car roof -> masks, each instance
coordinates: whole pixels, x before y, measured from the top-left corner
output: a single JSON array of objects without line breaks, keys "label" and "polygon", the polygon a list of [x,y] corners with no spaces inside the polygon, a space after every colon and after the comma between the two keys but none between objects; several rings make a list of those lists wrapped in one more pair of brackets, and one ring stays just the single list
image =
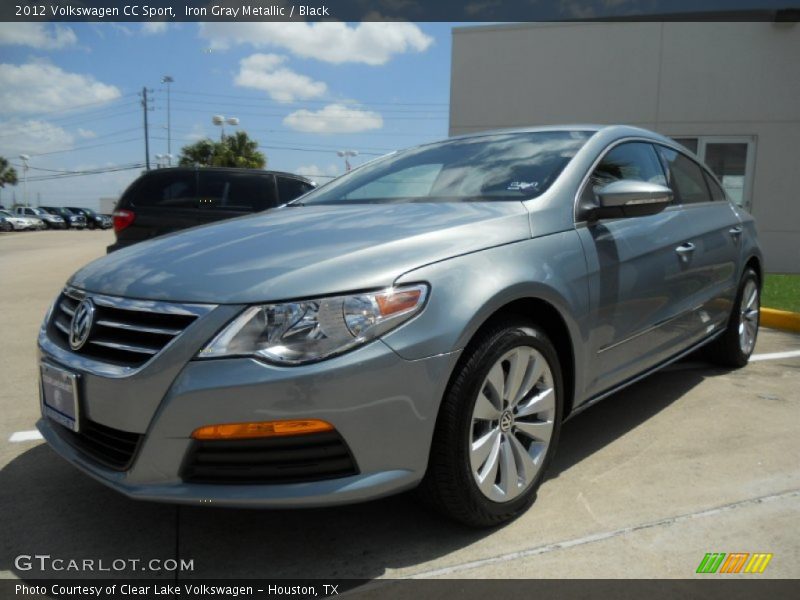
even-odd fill
[{"label": "car roof", "polygon": [[644,137],[657,141],[673,143],[669,138],[649,130],[624,124],[565,124],[563,125],[551,125],[493,129],[474,132],[451,137],[446,139],[467,139],[500,134],[517,133],[530,133],[564,131],[583,131],[595,134],[600,132],[611,137]]},{"label": "car roof", "polygon": [[194,171],[217,172],[236,172],[256,174],[263,175],[261,174],[279,175],[297,179],[311,183],[312,180],[302,175],[288,172],[273,170],[227,167],[175,166],[177,167],[164,167],[147,171],[141,175],[146,176],[150,174],[164,172],[189,172]]}]

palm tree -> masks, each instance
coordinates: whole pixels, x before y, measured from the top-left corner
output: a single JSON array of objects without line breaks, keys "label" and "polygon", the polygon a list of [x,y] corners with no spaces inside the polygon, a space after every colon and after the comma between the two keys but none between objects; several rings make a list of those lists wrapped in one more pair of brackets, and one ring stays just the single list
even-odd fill
[{"label": "palm tree", "polygon": [[216,142],[210,139],[204,139],[182,148],[179,162],[180,166],[209,166],[232,167],[260,169],[266,167],[267,161],[265,155],[258,150],[258,142],[249,138],[246,132],[238,131],[234,135],[226,136],[221,142]]},{"label": "palm tree", "polygon": [[0,188],[3,188],[7,185],[16,185],[18,181],[17,173],[15,169],[9,165],[8,160],[0,156]]}]

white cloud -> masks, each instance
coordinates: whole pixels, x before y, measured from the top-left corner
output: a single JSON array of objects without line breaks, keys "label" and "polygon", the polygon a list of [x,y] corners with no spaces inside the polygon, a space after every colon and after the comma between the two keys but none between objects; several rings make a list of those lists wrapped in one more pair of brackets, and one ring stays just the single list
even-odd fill
[{"label": "white cloud", "polygon": [[47,26],[41,23],[30,22],[16,23],[0,23],[0,45],[23,45],[45,50],[58,49],[77,44],[77,37],[72,29],[61,25]]},{"label": "white cloud", "polygon": [[5,113],[38,113],[69,108],[90,103],[110,101],[121,96],[120,90],[114,86],[101,83],[88,75],[67,72],[56,66],[48,64],[30,63],[23,65],[0,64],[0,106]]},{"label": "white cloud", "polygon": [[235,77],[234,83],[238,86],[266,91],[273,100],[286,103],[318,97],[326,93],[327,87],[325,83],[313,80],[307,76],[297,73],[282,65],[286,61],[286,57],[273,54],[254,54],[241,60],[239,73]]},{"label": "white cloud", "polygon": [[22,153],[26,153],[34,155],[40,153],[71,148],[75,138],[64,129],[50,122],[35,119],[27,120],[14,119],[0,122],[0,131],[5,132],[0,141],[0,154],[10,156],[17,156]]},{"label": "white cloud", "polygon": [[222,49],[238,44],[249,44],[256,47],[273,46],[283,48],[300,57],[311,58],[335,64],[353,62],[374,65],[386,64],[394,55],[410,52],[424,52],[433,42],[433,38],[427,35],[415,24],[402,22],[366,22],[351,26],[341,22],[326,22],[313,23],[297,22],[224,22],[202,23],[200,27],[201,36],[210,40],[211,48]]},{"label": "white cloud", "polygon": [[330,164],[324,167],[321,167],[315,164],[308,165],[304,165],[294,169],[294,173],[308,177],[312,179],[319,178],[325,181],[337,176],[341,173],[340,168],[334,164]]},{"label": "white cloud", "polygon": [[78,136],[85,139],[91,139],[97,137],[97,135],[94,131],[78,127],[77,132]]},{"label": "white cloud", "polygon": [[383,128],[383,119],[379,113],[348,106],[343,104],[330,104],[317,111],[303,109],[293,112],[283,119],[283,124],[290,128],[298,131],[316,133],[351,133]]},{"label": "white cloud", "polygon": [[143,35],[160,35],[165,33],[168,29],[168,23],[163,21],[150,21],[142,24],[141,29]]}]

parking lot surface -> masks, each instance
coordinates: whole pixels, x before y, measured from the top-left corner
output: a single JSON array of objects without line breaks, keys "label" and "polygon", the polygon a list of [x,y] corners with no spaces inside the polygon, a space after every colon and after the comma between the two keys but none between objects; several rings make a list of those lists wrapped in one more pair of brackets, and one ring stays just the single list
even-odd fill
[{"label": "parking lot surface", "polygon": [[[173,558],[192,559],[194,569],[178,577],[347,578],[444,577],[498,578],[581,577],[692,578],[706,552],[773,553],[773,557],[763,574],[736,577],[800,577],[800,352],[800,336],[762,328],[756,350],[756,360],[740,371],[724,371],[695,359],[683,361],[611,397],[565,424],[554,464],[533,508],[515,522],[494,530],[473,531],[445,521],[407,494],[370,503],[331,509],[268,511],[174,506],[133,502],[105,488],[61,460],[31,433],[38,415],[35,339],[44,312],[72,271],[102,254],[113,238],[113,232],[50,232],[0,235],[0,354],[0,514],[2,518],[0,577],[32,579],[49,576],[87,577],[93,573],[25,571],[14,564],[17,555],[41,553],[68,559]],[[175,573],[155,572],[146,576],[174,578]]]}]

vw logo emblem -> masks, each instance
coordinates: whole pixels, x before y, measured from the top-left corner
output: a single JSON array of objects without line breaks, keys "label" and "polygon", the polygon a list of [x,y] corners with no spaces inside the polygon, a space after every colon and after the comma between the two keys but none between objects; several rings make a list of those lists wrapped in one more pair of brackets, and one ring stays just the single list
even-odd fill
[{"label": "vw logo emblem", "polygon": [[514,422],[513,414],[509,411],[504,411],[501,416],[499,424],[501,432],[506,432],[510,430]]},{"label": "vw logo emblem", "polygon": [[76,309],[71,321],[69,339],[69,343],[72,350],[78,350],[83,347],[89,337],[94,323],[95,307],[90,298],[85,298]]}]

